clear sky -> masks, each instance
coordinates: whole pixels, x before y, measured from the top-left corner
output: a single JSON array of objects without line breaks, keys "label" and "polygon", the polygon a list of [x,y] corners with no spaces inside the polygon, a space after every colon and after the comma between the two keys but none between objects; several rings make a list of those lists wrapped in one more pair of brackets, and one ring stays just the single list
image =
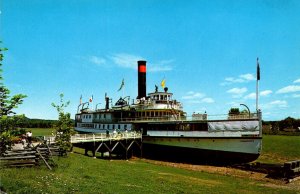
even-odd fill
[{"label": "clear sky", "polygon": [[[66,109],[74,118],[81,94],[86,102],[93,94],[94,100],[93,106],[99,103],[98,107],[103,107],[105,92],[115,101],[122,95],[129,96],[133,99],[137,97],[137,60],[143,59],[147,61],[147,92],[154,92],[155,84],[159,85],[162,79],[166,78],[166,85],[177,100],[182,102],[186,112],[190,114],[194,112],[213,114],[226,114],[231,107],[241,108],[240,103],[246,104],[251,111],[255,111],[256,65],[256,58],[259,57],[261,71],[259,107],[263,110],[263,120],[274,120],[283,119],[289,116],[300,119],[300,0],[135,0],[0,0],[0,38],[3,42],[2,46],[7,47],[3,68],[4,72],[5,84],[13,94],[22,93],[28,96],[16,112],[24,114],[29,118],[58,119],[56,111],[50,104],[59,102],[59,94],[64,93],[66,100],[70,100],[72,104]],[[124,77],[125,87],[123,91],[117,92]]]}]

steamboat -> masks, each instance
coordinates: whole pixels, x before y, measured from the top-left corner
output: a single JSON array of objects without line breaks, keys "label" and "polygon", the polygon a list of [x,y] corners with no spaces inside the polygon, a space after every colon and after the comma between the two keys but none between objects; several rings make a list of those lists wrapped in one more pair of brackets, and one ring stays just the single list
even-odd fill
[{"label": "steamboat", "polygon": [[256,160],[260,156],[262,145],[262,133],[261,112],[258,110],[254,113],[243,115],[231,115],[227,114],[216,118],[211,119],[206,113],[202,114],[193,114],[190,118],[183,110],[182,104],[173,98],[173,93],[169,92],[166,86],[163,91],[159,91],[156,85],[155,90],[147,95],[146,90],[146,61],[138,61],[138,96],[130,103],[129,97],[121,97],[113,106],[111,99],[105,94],[105,107],[93,110],[88,108],[88,102],[79,104],[77,113],[75,116],[75,130],[80,133],[103,133],[110,134],[118,132],[136,131],[142,133],[142,138],[143,156],[146,157],[171,160],[180,162],[183,161],[201,163],[244,163]]}]

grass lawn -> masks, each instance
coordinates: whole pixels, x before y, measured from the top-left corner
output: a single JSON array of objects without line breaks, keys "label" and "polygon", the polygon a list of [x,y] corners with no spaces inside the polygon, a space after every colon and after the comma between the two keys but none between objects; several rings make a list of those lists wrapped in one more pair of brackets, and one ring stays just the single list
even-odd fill
[{"label": "grass lawn", "polygon": [[293,136],[273,135],[264,135],[263,138],[263,142],[262,153],[258,160],[259,162],[274,163],[281,163],[292,160],[300,160],[300,136]]},{"label": "grass lawn", "polygon": [[[148,163],[143,160],[137,159],[127,161],[123,160],[115,160],[111,161],[89,157],[76,153],[70,153],[67,158],[59,158],[55,160],[58,165],[52,172],[43,166],[36,168],[18,168],[2,169],[0,173],[1,179],[1,187],[5,189],[8,193],[99,193],[157,193],[250,193],[295,193],[295,191],[284,188],[275,188],[268,186],[267,182],[256,181],[248,178],[241,178],[230,176],[207,173]],[[77,149],[74,151],[83,153],[82,149]]]},{"label": "grass lawn", "polygon": [[31,130],[31,131],[34,137],[35,136],[48,136],[52,134],[53,131],[54,133],[55,129],[53,128],[26,128],[26,131]]},{"label": "grass lawn", "polygon": [[[4,168],[0,170],[0,187],[8,193],[53,193],[57,194],[64,193],[131,193],[153,193],[157,194],[162,193],[262,193],[299,193],[300,190],[291,189],[288,185],[277,185],[266,180],[260,180],[252,179],[248,177],[235,176],[229,173],[220,174],[216,173],[199,171],[156,164],[139,159],[133,159],[128,161],[122,160],[112,160],[96,159],[89,157],[83,155],[84,150],[75,147],[75,153],[70,153],[68,157],[55,158],[55,162],[58,166],[51,171],[46,168],[43,163],[41,167],[27,168]],[[268,136],[263,136],[263,151],[261,156],[258,161],[275,163],[300,158],[299,146],[300,136]],[[50,129],[36,129],[36,131],[32,130],[35,135],[47,134]]]}]

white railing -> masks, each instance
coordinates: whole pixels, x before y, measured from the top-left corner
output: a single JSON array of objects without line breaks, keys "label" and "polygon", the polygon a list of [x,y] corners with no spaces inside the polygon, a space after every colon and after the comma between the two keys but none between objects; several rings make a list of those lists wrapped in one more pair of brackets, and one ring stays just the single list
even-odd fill
[{"label": "white railing", "polygon": [[124,131],[126,132],[121,132],[109,134],[104,133],[90,134],[77,134],[73,136],[71,136],[71,143],[85,142],[104,141],[111,140],[115,140],[134,139],[138,139],[142,138],[142,137],[141,133],[135,132],[128,132]]},{"label": "white railing", "polygon": [[[109,134],[104,133],[90,134],[76,134],[72,136],[71,137],[71,143],[90,142],[102,141],[115,140],[135,139],[140,139],[142,138],[142,134],[138,132],[128,132],[124,131],[126,132],[121,132]],[[51,144],[54,143],[55,143],[55,136],[44,136],[44,140]]]}]

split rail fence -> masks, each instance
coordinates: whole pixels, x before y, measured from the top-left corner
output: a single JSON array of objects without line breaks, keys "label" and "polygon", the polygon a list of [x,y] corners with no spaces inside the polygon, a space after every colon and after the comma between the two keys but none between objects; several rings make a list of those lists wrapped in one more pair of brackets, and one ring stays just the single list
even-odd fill
[{"label": "split rail fence", "polygon": [[42,164],[44,164],[51,170],[54,163],[52,156],[56,156],[61,155],[63,154],[61,150],[58,146],[43,144],[42,144],[33,148],[29,148],[13,150],[8,150],[3,153],[0,157],[0,166],[3,167],[22,167],[39,166]]}]

